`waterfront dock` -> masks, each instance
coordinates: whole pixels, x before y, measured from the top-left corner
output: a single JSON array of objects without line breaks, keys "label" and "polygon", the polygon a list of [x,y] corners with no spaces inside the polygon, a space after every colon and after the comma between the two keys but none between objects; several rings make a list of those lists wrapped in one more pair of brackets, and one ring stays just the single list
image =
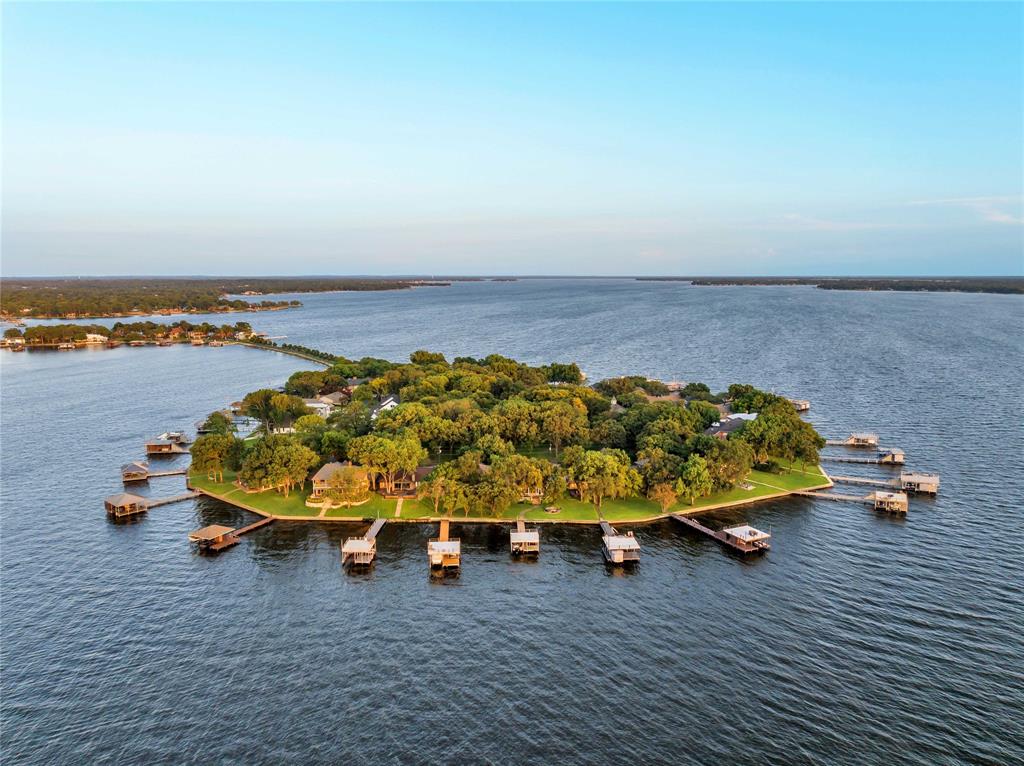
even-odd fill
[{"label": "waterfront dock", "polygon": [[770,534],[756,529],[748,525],[741,525],[720,530],[714,530],[687,516],[680,514],[672,514],[672,518],[697,531],[714,539],[736,551],[746,554],[753,553],[763,553],[770,549]]},{"label": "waterfront dock", "polygon": [[600,525],[602,532],[603,555],[609,564],[619,565],[638,563],[640,555],[640,546],[632,531],[621,534],[605,520],[601,520]]},{"label": "waterfront dock", "polygon": [[179,469],[159,471],[151,471],[148,463],[141,461],[136,461],[121,466],[122,482],[126,483],[146,481],[151,478],[163,477],[181,475],[186,475],[189,469],[186,467]]},{"label": "waterfront dock", "polygon": [[274,522],[274,518],[261,518],[246,526],[236,529],[221,525],[211,525],[192,532],[188,536],[190,541],[196,542],[200,550],[207,552],[219,552],[240,542],[241,536]]},{"label": "waterfront dock", "polygon": [[461,561],[461,543],[459,538],[449,539],[449,521],[445,519],[440,522],[439,537],[428,540],[427,551],[430,568],[443,570],[450,569],[459,569]]},{"label": "waterfront dock", "polygon": [[880,450],[874,458],[853,457],[826,455],[820,455],[819,460],[823,462],[835,462],[869,464],[894,465],[903,465],[905,462],[905,454],[902,449],[894,448]]},{"label": "waterfront dock", "polygon": [[376,547],[375,538],[386,523],[387,519],[376,519],[367,532],[362,537],[352,537],[345,540],[342,546],[342,565],[367,566],[373,563],[376,555]]},{"label": "waterfront dock", "polygon": [[832,476],[833,481],[846,484],[863,485],[923,494],[937,494],[940,483],[940,475],[912,472],[902,472],[899,478],[889,480],[842,476]]},{"label": "waterfront dock", "polygon": [[539,531],[536,527],[528,529],[522,516],[516,520],[516,528],[510,532],[510,546],[512,555],[530,555],[535,556],[539,555]]},{"label": "waterfront dock", "polygon": [[149,509],[198,497],[202,493],[190,491],[185,493],[169,497],[151,499],[129,493],[119,493],[105,498],[104,506],[108,514],[116,518],[120,518],[138,514],[148,511]]},{"label": "waterfront dock", "polygon": [[865,503],[872,506],[874,510],[903,515],[907,514],[909,505],[907,495],[903,492],[891,492],[878,490],[863,496],[837,493],[806,491],[799,491],[794,494],[811,498],[845,502]]},{"label": "waterfront dock", "polygon": [[879,445],[879,439],[878,434],[865,432],[850,433],[850,436],[842,440],[826,440],[826,446],[841,446],[863,448],[873,448],[877,449]]}]

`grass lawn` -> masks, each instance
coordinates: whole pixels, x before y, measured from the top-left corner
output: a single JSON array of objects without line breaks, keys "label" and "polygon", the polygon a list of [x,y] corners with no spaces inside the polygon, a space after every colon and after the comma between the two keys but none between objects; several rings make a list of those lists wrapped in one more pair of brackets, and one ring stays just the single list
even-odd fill
[{"label": "grass lawn", "polygon": [[[775,474],[753,470],[746,481],[754,488],[746,490],[740,486],[699,499],[691,506],[683,498],[670,508],[669,512],[686,512],[717,505],[769,496],[784,491],[800,490],[825,484],[826,480],[818,466],[791,466],[792,471]],[[293,490],[288,498],[275,491],[247,494],[233,485],[235,474],[225,470],[223,483],[210,481],[205,475],[190,474],[191,483],[229,502],[233,500],[276,516],[318,516],[320,510],[305,506],[308,490]],[[525,510],[525,519],[531,521],[599,521],[594,505],[566,496],[556,504],[562,511],[556,514],[546,513],[544,505],[536,506],[520,503],[513,504],[501,515],[503,520],[513,520]],[[604,500],[602,511],[604,518],[612,522],[644,521],[658,517],[661,513],[659,505],[642,497]],[[325,513],[327,518],[394,518],[396,502],[373,494],[369,503],[351,508],[334,508]],[[405,499],[400,518],[410,520],[434,516],[433,504],[428,500]],[[455,521],[464,518],[460,512],[452,516]]]},{"label": "grass lawn", "polygon": [[224,482],[215,482],[208,479],[205,474],[192,473],[189,478],[193,486],[210,492],[229,502],[233,500],[248,506],[257,508],[266,513],[281,516],[306,516],[317,515],[319,511],[305,506],[305,500],[308,495],[306,490],[293,490],[288,497],[278,492],[271,490],[258,493],[245,493],[233,485],[235,477],[234,472],[224,471]]},{"label": "grass lawn", "polygon": [[[335,508],[327,511],[324,517],[331,518],[393,518],[396,504],[396,500],[388,500],[373,492],[371,498],[367,503],[349,508]],[[313,514],[318,512],[310,508]]]}]

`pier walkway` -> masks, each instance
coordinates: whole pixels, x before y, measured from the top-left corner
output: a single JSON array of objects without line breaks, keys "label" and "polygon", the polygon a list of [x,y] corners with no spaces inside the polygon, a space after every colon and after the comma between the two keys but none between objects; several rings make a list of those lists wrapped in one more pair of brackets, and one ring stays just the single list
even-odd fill
[{"label": "pier walkway", "polygon": [[745,525],[719,530],[714,530],[687,516],[680,514],[672,514],[671,517],[677,521],[741,553],[747,553],[764,552],[770,549],[769,539],[771,535]]},{"label": "pier walkway", "polygon": [[146,508],[152,508],[164,505],[183,501],[199,497],[201,493],[195,491],[191,491],[179,495],[151,500],[146,501]]}]

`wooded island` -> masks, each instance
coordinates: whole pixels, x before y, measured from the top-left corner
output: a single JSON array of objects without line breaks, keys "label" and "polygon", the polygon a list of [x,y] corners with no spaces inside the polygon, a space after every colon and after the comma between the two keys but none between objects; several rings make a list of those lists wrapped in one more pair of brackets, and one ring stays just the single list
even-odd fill
[{"label": "wooded island", "polygon": [[[716,395],[703,383],[669,384],[634,375],[587,385],[576,363],[533,367],[499,355],[448,360],[442,354],[417,350],[405,364],[370,357],[355,361],[336,356],[328,370],[295,372],[281,390],[263,389],[249,393],[228,411],[211,413],[192,448],[191,486],[207,494],[267,515],[297,518],[508,519],[519,517],[541,521],[595,522],[600,518],[631,522],[749,501],[831,484],[818,466],[818,453],[825,441],[797,412],[790,400],[742,384]],[[241,438],[235,429],[238,416],[249,418],[253,431]]]}]

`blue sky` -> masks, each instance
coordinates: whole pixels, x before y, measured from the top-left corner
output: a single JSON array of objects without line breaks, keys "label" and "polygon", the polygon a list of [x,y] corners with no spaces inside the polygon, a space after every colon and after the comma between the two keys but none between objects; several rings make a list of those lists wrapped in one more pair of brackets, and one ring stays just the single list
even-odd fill
[{"label": "blue sky", "polygon": [[374,4],[4,4],[3,16],[3,275],[88,274],[478,273],[561,274],[1022,274],[1022,235],[1022,6],[1018,4]]}]

